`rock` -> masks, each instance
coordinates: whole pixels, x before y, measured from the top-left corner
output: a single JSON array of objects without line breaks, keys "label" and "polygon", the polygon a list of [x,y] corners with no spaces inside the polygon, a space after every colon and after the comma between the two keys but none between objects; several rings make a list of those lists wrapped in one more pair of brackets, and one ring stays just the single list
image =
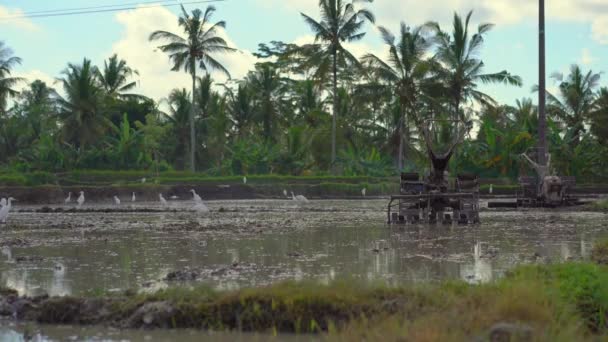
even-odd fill
[{"label": "rock", "polygon": [[489,335],[489,341],[494,342],[526,341],[532,341],[533,335],[533,330],[530,326],[518,324],[506,323],[498,323],[490,328]]},{"label": "rock", "polygon": [[186,269],[184,270],[173,271],[169,273],[168,273],[166,277],[163,279],[166,281],[193,281],[199,278],[200,274],[200,272],[193,270]]},{"label": "rock", "polygon": [[38,262],[43,261],[43,257],[39,256],[19,256],[15,258],[15,260],[17,263],[26,262]]},{"label": "rock", "polygon": [[175,311],[174,307],[167,301],[159,302],[146,303],[134,312],[127,320],[127,326],[130,328],[173,328]]},{"label": "rock", "polygon": [[9,316],[13,316],[15,311],[12,305],[7,302],[6,300],[2,300],[0,303],[0,316],[5,316],[3,317]]}]

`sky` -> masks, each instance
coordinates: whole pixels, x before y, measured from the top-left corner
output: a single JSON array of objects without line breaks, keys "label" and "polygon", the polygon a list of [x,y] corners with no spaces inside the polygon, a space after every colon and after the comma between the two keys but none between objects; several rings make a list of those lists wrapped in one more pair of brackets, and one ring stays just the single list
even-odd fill
[{"label": "sky", "polygon": [[[1,19],[7,17],[29,12],[136,3],[150,5],[151,1],[123,0],[0,0],[0,38],[24,61],[13,73],[32,81],[38,78],[52,85],[69,63],[81,63],[85,56],[101,67],[105,59],[116,53],[133,68],[139,71],[137,92],[159,100],[167,96],[172,88],[191,86],[189,76],[183,72],[170,72],[171,65],[166,55],[155,48],[160,44],[148,41],[149,34],[157,29],[180,33],[177,23],[179,7],[140,8],[126,11],[43,18]],[[511,104],[517,99],[538,96],[531,92],[532,86],[538,82],[538,47],[537,0],[377,0],[365,6],[376,15],[376,23],[397,33],[401,21],[413,26],[423,24],[428,21],[438,21],[444,30],[449,30],[454,11],[464,15],[470,10],[474,10],[473,19],[474,25],[488,22],[497,25],[487,34],[481,55],[488,73],[506,70],[523,78],[524,84],[522,88],[500,85],[482,86],[482,90],[501,102]],[[227,27],[224,35],[231,46],[238,48],[240,52],[219,58],[231,72],[233,78],[242,78],[256,63],[255,53],[259,43],[267,43],[274,40],[300,43],[312,41],[314,37],[301,18],[301,11],[314,18],[319,18],[318,0],[228,0],[212,3],[217,9],[214,19],[227,21]],[[547,5],[547,75],[557,72],[567,73],[570,65],[577,63],[587,70],[608,72],[608,0],[548,0]],[[367,36],[361,41],[347,46],[354,54],[360,56],[369,52],[384,58],[385,51],[376,26],[366,25]],[[185,5],[186,9],[205,8],[207,3]],[[601,86],[608,86],[608,74],[603,74]],[[555,89],[556,83],[549,78],[548,89]],[[215,75],[219,81],[223,81],[221,75]]]}]

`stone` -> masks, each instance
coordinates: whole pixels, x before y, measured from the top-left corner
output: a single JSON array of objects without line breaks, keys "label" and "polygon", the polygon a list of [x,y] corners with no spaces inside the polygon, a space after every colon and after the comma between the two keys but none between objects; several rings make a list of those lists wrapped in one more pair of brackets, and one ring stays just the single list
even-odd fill
[{"label": "stone", "polygon": [[523,341],[532,341],[533,337],[533,330],[530,326],[518,324],[506,323],[498,323],[490,328],[489,337],[489,341],[494,342],[500,342]]}]

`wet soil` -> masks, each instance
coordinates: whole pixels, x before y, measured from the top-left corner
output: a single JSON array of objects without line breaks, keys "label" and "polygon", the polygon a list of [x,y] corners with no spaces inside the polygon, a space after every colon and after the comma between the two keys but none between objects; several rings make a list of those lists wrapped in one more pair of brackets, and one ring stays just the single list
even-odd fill
[{"label": "wet soil", "polygon": [[[458,279],[473,283],[483,283],[499,278],[516,265],[580,260],[589,258],[594,241],[608,236],[608,213],[543,209],[520,211],[485,211],[481,213],[482,224],[473,226],[439,225],[386,226],[386,200],[347,201],[327,200],[301,204],[286,200],[209,201],[210,214],[195,212],[192,201],[170,200],[168,207],[156,202],[127,203],[122,205],[87,203],[76,210],[73,205],[49,206],[26,206],[17,204],[0,236],[0,285],[15,289],[20,296],[5,293],[0,308],[0,315],[45,322],[41,315],[52,314],[54,324],[58,322],[55,311],[43,311],[53,307],[61,300],[61,311],[66,323],[118,322],[120,327],[140,327],[133,322],[147,322],[145,312],[151,311],[161,315],[173,312],[174,308],[157,303],[142,312],[131,311],[124,317],[105,317],[98,314],[116,303],[95,301],[97,295],[111,293],[122,297],[126,293],[153,292],[159,289],[198,285],[227,290],[271,284],[288,280],[312,280],[323,283],[344,279],[367,283],[381,282],[394,285],[416,282],[435,282],[447,279]],[[1,325],[0,334],[26,334],[20,328]],[[80,296],[57,299],[52,296]]]},{"label": "wet soil", "polygon": [[118,292],[127,290],[150,291],[174,285],[206,284],[219,289],[230,289],[274,283],[279,281],[313,279],[323,282],[346,278],[367,282],[381,281],[393,284],[459,279],[474,283],[495,279],[517,264],[579,260],[588,257],[594,240],[608,235],[608,215],[603,213],[544,210],[510,211],[488,211],[481,214],[482,224],[473,226],[443,225],[385,226],[384,200],[350,201],[314,201],[303,206],[289,200],[257,200],[253,201],[208,201],[211,212],[206,214],[193,211],[190,201],[172,201],[166,208],[155,202],[139,202],[122,206],[87,204],[75,211],[71,205],[44,209],[39,206],[16,206],[1,236],[0,285],[8,286],[28,295],[87,295],[109,291]]}]

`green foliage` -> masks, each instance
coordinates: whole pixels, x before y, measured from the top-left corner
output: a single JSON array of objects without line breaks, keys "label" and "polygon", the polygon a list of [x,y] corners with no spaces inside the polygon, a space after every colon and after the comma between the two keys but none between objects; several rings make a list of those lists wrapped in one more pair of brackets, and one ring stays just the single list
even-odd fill
[{"label": "green foliage", "polygon": [[[604,239],[605,240],[596,241],[593,247],[591,256],[591,260],[595,263],[601,265],[608,265],[608,240]],[[598,202],[597,207],[608,211],[608,201]]]},{"label": "green foliage", "polygon": [[[506,71],[487,74],[480,56],[491,25],[482,23],[472,32],[472,14],[456,15],[448,31],[431,22],[423,27],[410,27],[404,22],[396,36],[382,26],[380,32],[387,49],[386,56],[367,55],[358,61],[343,44],[363,38],[365,22],[374,20],[371,11],[347,1],[325,0],[319,2],[320,21],[303,14],[303,18],[318,38],[314,43],[299,46],[275,41],[260,45],[260,62],[242,79],[219,84],[207,73],[212,69],[228,72],[215,58],[217,53],[232,52],[218,32],[226,23],[211,21],[215,8],[182,13],[178,23],[183,35],[158,30],[149,37],[162,42],[160,49],[170,55],[173,69],[186,71],[192,76],[193,90],[174,89],[160,103],[133,93],[137,71],[115,54],[98,67],[85,57],[81,64],[68,64],[59,81],[60,93],[36,79],[19,94],[13,88],[20,80],[9,73],[21,60],[0,44],[0,166],[11,171],[5,182],[17,184],[54,182],[50,179],[22,180],[11,173],[42,171],[58,174],[58,182],[100,181],[93,174],[74,179],[60,175],[71,170],[142,170],[141,175],[160,183],[197,182],[207,177],[267,175],[311,176],[328,174],[378,177],[394,176],[403,170],[429,173],[428,147],[449,146],[456,130],[465,129],[465,139],[455,151],[449,166],[450,174],[474,173],[484,178],[514,179],[534,172],[519,156],[537,145],[538,113],[531,99],[521,99],[512,105],[500,104],[479,90],[481,83],[521,84],[521,80]],[[549,116],[547,138],[556,174],[576,176],[579,181],[602,183],[608,181],[608,150],[606,128],[608,89],[600,87],[600,74],[573,66],[567,76],[556,77],[559,92],[547,95]],[[459,118],[464,124],[442,123],[428,143],[420,127],[428,119]],[[169,178],[165,172],[193,167],[202,173]],[[108,182],[132,183],[137,180],[110,176]],[[6,108],[8,98],[14,99],[12,108]],[[196,161],[191,165],[191,153]]]}]

